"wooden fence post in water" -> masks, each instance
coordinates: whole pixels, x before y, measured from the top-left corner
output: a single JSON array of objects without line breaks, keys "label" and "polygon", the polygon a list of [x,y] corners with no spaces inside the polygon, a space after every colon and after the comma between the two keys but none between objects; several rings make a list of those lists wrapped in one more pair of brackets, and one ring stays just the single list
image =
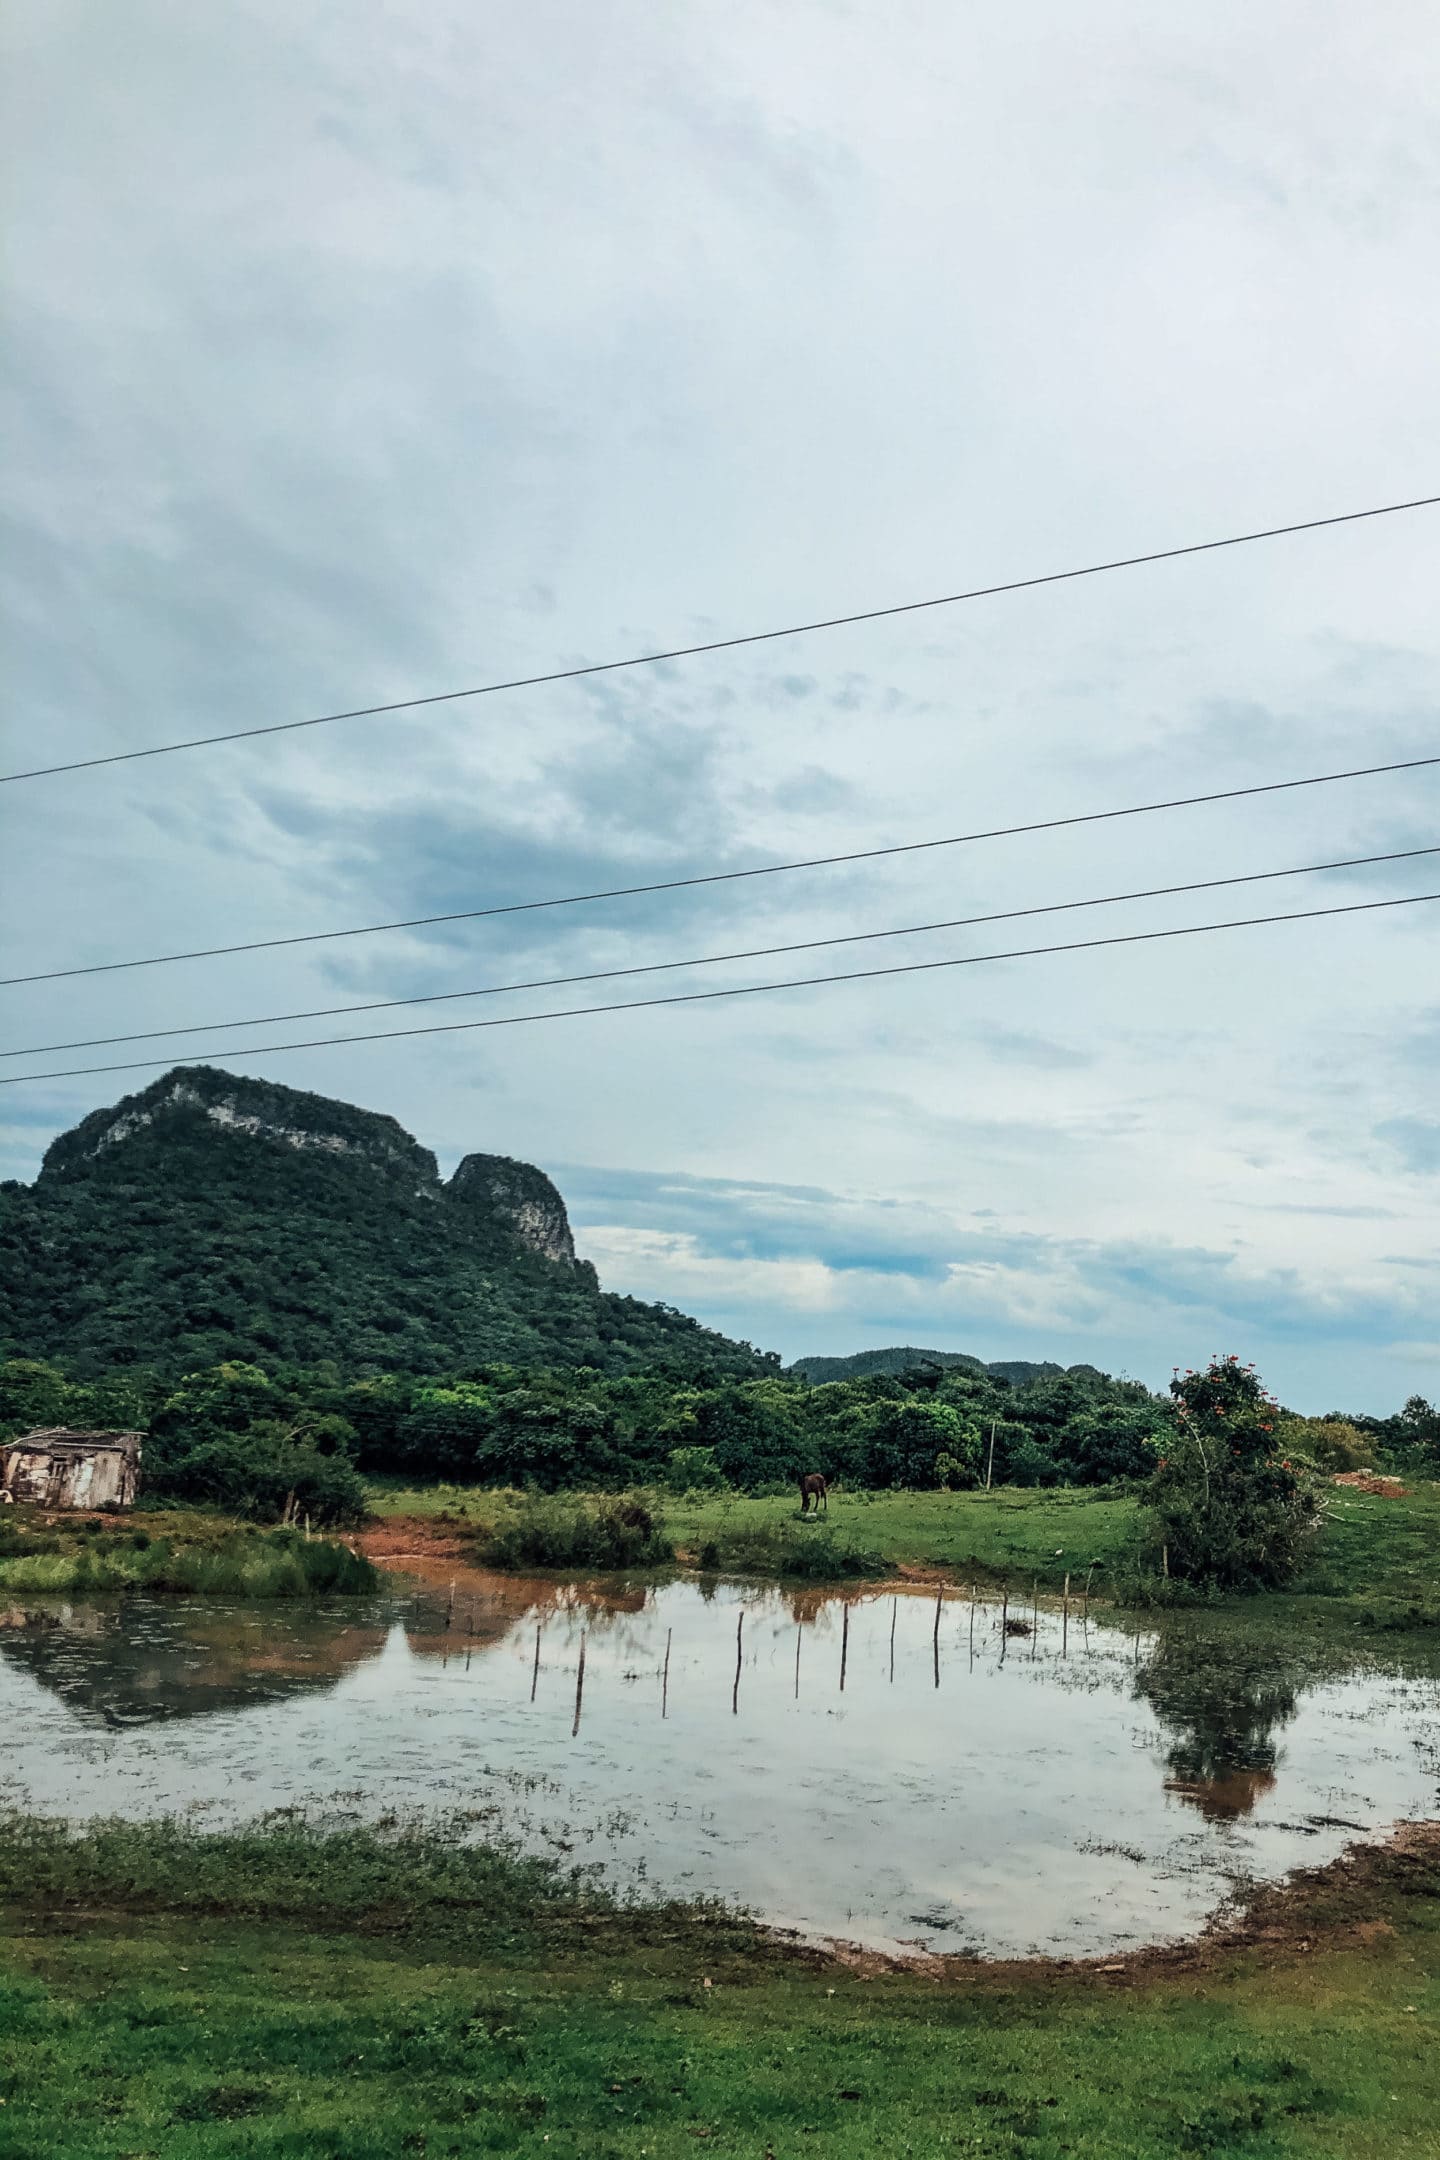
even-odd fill
[{"label": "wooden fence post in water", "polygon": [[572,1726],[572,1738],[577,1735],[580,1728],[586,1657],[586,1634],[582,1632],[580,1640],[574,1718]]},{"label": "wooden fence post in water", "polygon": [[943,1599],[943,1585],[937,1592],[932,1639],[934,1678],[934,1685],[938,1689],[940,1682],[939,1639]]},{"label": "wooden fence post in water", "polygon": [[1035,1578],[1032,1588],[1032,1611],[1031,1654],[1032,1658],[1036,1655],[1038,1643],[1038,1578]]},{"label": "wooden fence post in water", "polygon": [[532,1685],[530,1693],[531,1702],[535,1702],[538,1683],[538,1675],[540,1667],[541,1647],[541,1626],[537,1624],[536,1631],[535,1653],[532,1674]]},{"label": "wooden fence post in water", "polygon": [[803,1638],[803,1622],[797,1622],[797,1636],[795,1662],[795,1671],[794,1690],[795,1698],[798,1702],[800,1690],[800,1675],[801,1649]]},{"label": "wooden fence post in water", "polygon": [[673,1629],[667,1629],[667,1634],[662,1675],[662,1720],[668,1715],[668,1677]]},{"label": "wooden fence post in water", "polygon": [[455,1604],[456,1582],[453,1578],[450,1583],[445,1623],[445,1627],[448,1632],[452,1626]]},{"label": "wooden fence post in water", "polygon": [[1002,1589],[1002,1606],[1000,1636],[1001,1636],[1000,1663],[1004,1662],[1008,1637],[1008,1582]]},{"label": "wooden fence post in water", "polygon": [[898,1597],[892,1597],[892,1616],[889,1641],[889,1680],[893,1685],[894,1676],[896,1620],[898,1609]]},{"label": "wooden fence post in water", "polygon": [[1062,1658],[1068,1656],[1068,1622],[1070,1595],[1070,1574],[1067,1570],[1064,1579],[1062,1611]]},{"label": "wooden fence post in water", "polygon": [[732,1715],[738,1715],[738,1695],[741,1673],[744,1611],[742,1607],[737,1620],[737,1651],[736,1664],[732,1694]]},{"label": "wooden fence post in water", "polygon": [[849,1603],[847,1599],[842,1606],[842,1650],[839,1685],[840,1692],[844,1692],[848,1659]]}]

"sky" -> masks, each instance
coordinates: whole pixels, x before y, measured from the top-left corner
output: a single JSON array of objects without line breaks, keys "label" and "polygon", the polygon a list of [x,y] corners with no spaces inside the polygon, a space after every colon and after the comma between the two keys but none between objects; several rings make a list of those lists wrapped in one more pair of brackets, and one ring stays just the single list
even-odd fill
[{"label": "sky", "polygon": [[[1126,0],[995,9],[755,0],[535,0],[522,10],[414,0],[358,11],[314,0],[233,0],[218,8],[12,0],[3,27],[6,267],[4,590],[7,770],[381,702],[862,609],[1439,492],[1440,19],[1420,0],[1159,10]],[[532,1159],[556,1177],[601,1280],[792,1356],[896,1343],[1095,1364],[1163,1386],[1173,1367],[1236,1350],[1298,1409],[1388,1409],[1440,1390],[1440,909],[1433,905],[549,1024],[265,1054],[286,1039],[571,1005],[1440,890],[1440,857],[647,978],[346,1020],[200,1032],[200,1025],[792,943],[1440,844],[1440,768],[685,892],[4,989],[7,1049],[185,1026],[160,1044],[6,1059],[3,1076],[151,1055],[155,1068],[0,1088],[0,1174],[31,1179],[53,1134],[188,1056],[393,1113],[448,1166],[472,1148]],[[8,975],[323,930],[942,836],[1440,752],[1439,509],[654,667],[34,781],[0,790]]]}]

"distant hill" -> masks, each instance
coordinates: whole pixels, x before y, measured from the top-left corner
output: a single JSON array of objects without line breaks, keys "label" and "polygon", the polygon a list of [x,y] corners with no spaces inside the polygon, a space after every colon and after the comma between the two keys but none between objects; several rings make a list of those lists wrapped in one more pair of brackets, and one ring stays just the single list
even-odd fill
[{"label": "distant hill", "polygon": [[51,1144],[35,1185],[0,1184],[0,1353],[57,1360],[81,1378],[135,1365],[169,1375],[236,1358],[271,1368],[332,1362],[341,1375],[454,1373],[480,1363],[589,1365],[614,1374],[646,1366],[698,1377],[775,1372],[779,1361],[711,1331],[671,1308],[605,1292],[588,1262],[577,1261],[563,1198],[542,1170],[499,1154],[468,1154],[446,1183],[432,1155],[392,1118],[316,1095],[199,1066],[179,1068],[111,1108],[93,1113]]},{"label": "distant hill", "polygon": [[[905,1346],[858,1352],[847,1356],[816,1356],[797,1358],[788,1369],[815,1384],[880,1374],[898,1375],[927,1363],[944,1367],[959,1367],[1009,1381],[1014,1387],[1022,1387],[1035,1380],[1056,1377],[1068,1370],[1057,1363],[1002,1360],[988,1363],[970,1354]],[[1078,1375],[1097,1375],[1097,1369],[1086,1364],[1067,1369]]]}]

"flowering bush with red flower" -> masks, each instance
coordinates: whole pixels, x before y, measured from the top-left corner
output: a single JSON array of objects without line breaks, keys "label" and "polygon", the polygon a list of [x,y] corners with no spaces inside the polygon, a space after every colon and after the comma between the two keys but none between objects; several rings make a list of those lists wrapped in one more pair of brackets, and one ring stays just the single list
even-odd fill
[{"label": "flowering bush with red flower", "polygon": [[1147,1488],[1146,1561],[1153,1570],[1178,1581],[1224,1589],[1276,1588],[1294,1579],[1318,1531],[1319,1518],[1313,1494],[1283,1455],[1279,1431],[1285,1415],[1251,1366],[1231,1355],[1215,1357],[1205,1369],[1177,1373],[1171,1384],[1171,1429],[1156,1441],[1157,1460]]}]

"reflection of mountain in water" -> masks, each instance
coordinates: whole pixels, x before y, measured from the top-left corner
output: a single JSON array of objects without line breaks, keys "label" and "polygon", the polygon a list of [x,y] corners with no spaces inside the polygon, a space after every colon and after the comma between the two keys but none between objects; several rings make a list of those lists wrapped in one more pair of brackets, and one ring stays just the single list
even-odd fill
[{"label": "reflection of mountain in water", "polygon": [[21,1669],[83,1718],[117,1726],[235,1710],[334,1686],[346,1671],[380,1651],[386,1633],[381,1614],[277,1614],[249,1609],[178,1607],[131,1600],[111,1607],[62,1605],[10,1613],[0,1633],[0,1658]]},{"label": "reflection of mountain in water", "polygon": [[235,1711],[334,1688],[347,1672],[380,1654],[391,1626],[403,1624],[412,1655],[440,1659],[494,1648],[523,1620],[571,1613],[587,1629],[605,1629],[643,1610],[648,1593],[642,1588],[590,1589],[572,1584],[490,1576],[461,1570],[453,1581],[420,1583],[413,1594],[323,1606],[225,1606],[198,1599],[171,1602],[137,1597],[110,1604],[39,1600],[0,1611],[0,1659],[22,1670],[80,1717],[114,1727]]},{"label": "reflection of mountain in water", "polygon": [[1137,1693],[1149,1703],[1170,1739],[1167,1787],[1211,1820],[1225,1820],[1248,1814],[1275,1784],[1279,1750],[1272,1735],[1296,1713],[1297,1696],[1281,1657],[1253,1644],[1237,1644],[1178,1629],[1161,1638],[1154,1653],[1136,1676]]}]

